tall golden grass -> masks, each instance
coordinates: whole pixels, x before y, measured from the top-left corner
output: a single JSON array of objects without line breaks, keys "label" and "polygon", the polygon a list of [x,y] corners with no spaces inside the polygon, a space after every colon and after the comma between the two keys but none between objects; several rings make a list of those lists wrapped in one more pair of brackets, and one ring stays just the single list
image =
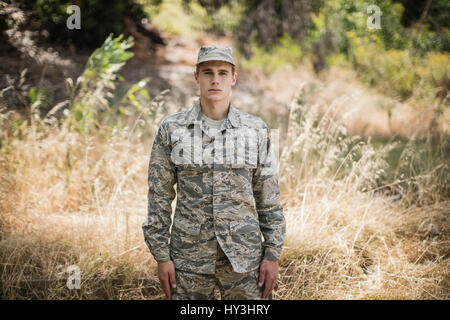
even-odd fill
[{"label": "tall golden grass", "polygon": [[365,141],[356,136],[346,136],[345,114],[334,120],[332,115],[335,110],[344,107],[336,103],[320,116],[317,108],[319,104],[308,106],[301,104],[305,99],[300,95],[294,99],[290,109],[289,127],[280,162],[280,180],[287,218],[287,237],[282,262],[281,285],[277,293],[278,299],[449,299],[449,259],[450,203],[448,199],[449,163],[444,154],[438,164],[425,156],[420,158],[413,154],[427,153],[426,147],[415,146],[413,140],[407,143],[402,154],[396,171],[401,172],[401,162],[410,167],[409,157],[416,157],[415,166],[422,166],[425,170],[407,178],[394,174],[390,183],[387,172],[390,165],[387,161],[389,152],[396,148],[396,143],[387,143],[377,150],[370,141]]},{"label": "tall golden grass", "polygon": [[[118,70],[130,56],[126,51],[131,42],[110,37],[89,59],[84,72],[75,83],[68,79],[69,99],[57,105],[46,116],[41,115],[39,95],[34,95],[29,115],[20,115],[4,108],[2,96],[7,88],[0,90],[0,279],[1,297],[5,299],[163,299],[155,271],[156,265],[144,242],[141,226],[146,217],[147,201],[147,169],[152,140],[163,117],[180,107],[166,103],[163,94],[150,100],[144,88],[146,79],[133,86],[119,99],[112,99]],[[406,141],[374,143],[349,133],[346,123],[351,112],[347,105],[351,99],[332,98],[308,87],[306,83],[301,85],[289,108],[288,121],[270,122],[281,130],[279,174],[282,201],[287,221],[287,237],[281,261],[281,274],[275,299],[393,299],[449,299],[449,216],[450,201],[449,138],[446,134],[423,141],[412,138]],[[73,265],[80,269],[80,289],[70,289],[67,282],[73,276],[68,272]],[[263,116],[263,110],[255,110]]]},{"label": "tall golden grass", "polygon": [[[280,263],[281,273],[275,299],[450,299],[450,270],[449,259],[450,203],[448,195],[449,165],[447,158],[418,157],[414,165],[420,167],[409,178],[394,174],[391,182],[386,175],[390,165],[386,160],[389,152],[398,146],[391,142],[378,149],[369,141],[347,135],[344,123],[345,115],[335,119],[332,108],[320,115],[316,105],[302,105],[306,91],[301,89],[291,104],[286,137],[281,144],[279,167],[282,200],[287,221],[287,238]],[[88,134],[70,129],[66,121],[46,120],[25,121],[13,112],[1,111],[2,141],[0,159],[0,247],[1,293],[3,299],[163,299],[155,271],[156,265],[144,242],[141,227],[146,215],[147,169],[152,137],[143,133],[155,131],[161,118],[176,107],[158,109],[155,121],[140,114],[138,118],[121,129],[100,125],[96,132]],[[81,289],[67,288],[68,269],[72,265],[79,266],[81,273]],[[417,150],[413,140],[402,154],[406,159],[427,152],[426,145]],[[448,148],[446,140],[441,140],[441,148]]]}]

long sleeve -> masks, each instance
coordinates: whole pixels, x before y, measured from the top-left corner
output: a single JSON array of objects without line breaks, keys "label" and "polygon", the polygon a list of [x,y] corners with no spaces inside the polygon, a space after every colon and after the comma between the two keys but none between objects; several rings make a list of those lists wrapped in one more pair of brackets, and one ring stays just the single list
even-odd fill
[{"label": "long sleeve", "polygon": [[279,194],[280,194],[278,182],[277,168],[272,144],[270,138],[268,128],[265,126],[258,136],[258,165],[253,176],[253,190],[256,207],[258,213],[260,228],[264,238],[263,246],[264,250],[264,259],[273,260],[279,260],[281,255],[282,247],[285,239],[286,225],[282,206],[279,200]]},{"label": "long sleeve", "polygon": [[176,194],[174,188],[176,181],[176,174],[175,167],[170,156],[171,153],[168,133],[164,121],[159,128],[156,136],[154,140],[150,157],[148,173],[148,215],[146,220],[142,225],[145,241],[156,261],[163,262],[170,260],[169,240],[170,236],[169,230],[171,223],[171,215],[172,211],[171,204]]}]

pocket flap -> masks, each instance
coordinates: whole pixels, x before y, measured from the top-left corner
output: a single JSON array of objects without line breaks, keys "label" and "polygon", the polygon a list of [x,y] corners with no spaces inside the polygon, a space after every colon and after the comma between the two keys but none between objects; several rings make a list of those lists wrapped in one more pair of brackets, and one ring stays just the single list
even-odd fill
[{"label": "pocket flap", "polygon": [[195,236],[197,236],[200,234],[201,226],[203,221],[201,220],[192,221],[182,216],[179,215],[174,217],[173,228],[174,230],[183,232],[183,233]]}]

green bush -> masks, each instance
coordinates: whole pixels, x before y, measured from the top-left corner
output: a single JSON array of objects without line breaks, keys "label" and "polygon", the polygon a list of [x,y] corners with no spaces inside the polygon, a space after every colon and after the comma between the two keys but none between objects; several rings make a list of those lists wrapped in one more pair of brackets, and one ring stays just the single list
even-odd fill
[{"label": "green bush", "polygon": [[116,87],[116,82],[119,78],[118,72],[127,60],[131,58],[134,54],[126,50],[132,47],[134,43],[132,38],[122,40],[123,34],[113,39],[112,34],[105,40],[102,46],[94,51],[88,59],[84,72],[77,80],[75,84],[70,78],[65,81],[70,95],[69,105],[70,115],[67,119],[69,125],[81,132],[89,131],[92,124],[98,121],[98,115],[100,111],[108,110],[110,105],[110,101],[114,96],[114,91]]},{"label": "green bush", "polygon": [[[117,35],[124,33],[124,17],[128,16],[135,21],[139,21],[146,16],[141,7],[132,0],[111,0],[106,3],[102,1],[96,0],[64,1],[54,0],[36,0],[33,7],[33,12],[40,27],[48,31],[50,41],[65,44],[72,44],[79,48],[95,48],[99,46],[110,33]],[[80,6],[81,16],[81,29],[77,29],[69,30],[65,24],[70,15],[66,11],[71,4]]]},{"label": "green bush", "polygon": [[446,53],[432,52],[428,52],[422,61],[422,64],[418,68],[418,72],[419,76],[424,80],[427,85],[429,90],[435,90],[435,94],[440,98],[445,98],[450,91],[450,54]]},{"label": "green bush", "polygon": [[367,83],[377,87],[389,94],[405,99],[413,95],[418,98],[430,101],[437,97],[443,98],[450,90],[450,83],[449,79],[450,69],[450,54],[447,53],[431,52],[426,53],[424,57],[412,54],[410,50],[386,49],[379,37],[373,34],[369,37],[359,37],[353,32],[348,32],[347,35],[350,41],[349,57],[355,69],[359,71],[360,77]]},{"label": "green bush", "polygon": [[248,59],[238,54],[239,63],[242,67],[255,69],[260,68],[266,75],[276,71],[277,69],[288,66],[295,66],[299,64],[303,56],[301,46],[287,34],[284,34],[280,41],[280,45],[274,45],[271,49],[267,50],[257,44],[255,39],[251,38],[251,48],[253,55]]}]

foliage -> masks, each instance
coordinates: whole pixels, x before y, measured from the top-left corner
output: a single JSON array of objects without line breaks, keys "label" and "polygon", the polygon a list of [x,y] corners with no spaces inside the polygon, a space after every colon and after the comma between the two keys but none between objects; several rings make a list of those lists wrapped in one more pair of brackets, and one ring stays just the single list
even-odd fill
[{"label": "foliage", "polygon": [[[137,21],[147,17],[139,5],[136,4],[134,0],[116,0],[108,1],[107,6],[103,1],[93,0],[70,1],[48,0],[34,0],[33,12],[36,17],[36,21],[41,27],[49,32],[49,40],[64,44],[72,44],[79,48],[93,48],[98,47],[109,34],[112,33],[117,36],[125,31],[124,26],[124,17],[129,16],[132,20]],[[68,6],[73,4],[79,6],[81,13],[81,29],[69,30],[66,26],[66,21],[70,15],[66,11]]]},{"label": "foliage", "polygon": [[267,75],[274,72],[280,68],[298,65],[302,58],[302,50],[300,45],[289,36],[289,34],[285,34],[280,40],[280,44],[274,46],[269,49],[268,50],[258,45],[256,40],[253,37],[250,42],[253,55],[248,59],[238,54],[239,63],[243,68],[260,69]]},{"label": "foliage", "polygon": [[[354,67],[365,82],[401,99],[406,99],[413,96],[427,103],[432,102],[437,98],[444,99],[449,91],[448,76],[448,67],[450,44],[450,35],[448,24],[444,17],[448,16],[448,2],[440,1],[423,1],[420,8],[412,9],[414,3],[410,1],[376,0],[369,3],[363,0],[300,1],[280,0],[249,0],[241,2],[242,11],[239,26],[234,32],[235,44],[243,57],[242,66],[250,68],[262,68],[265,73],[270,73],[284,65],[295,65],[304,57],[310,57],[316,72],[326,68],[330,63]],[[215,1],[195,1],[185,0],[184,3],[198,3],[211,13],[233,2],[225,0]],[[367,12],[368,4],[377,6],[380,10],[380,29],[368,29],[368,18],[376,12]]]},{"label": "foliage", "polygon": [[160,29],[172,34],[183,36],[196,36],[204,32],[208,32],[223,35],[226,33],[237,29],[242,15],[242,6],[240,2],[235,0],[229,2],[228,6],[219,6],[213,10],[208,6],[204,7],[202,2],[180,0],[166,1],[162,1],[159,3],[149,3],[144,0],[138,1],[143,7],[146,13],[152,17],[152,23]]},{"label": "foliage", "polygon": [[429,24],[433,31],[439,31],[443,28],[450,28],[450,2],[446,0],[393,0],[393,2],[401,3],[405,9],[402,19],[402,25],[409,27],[419,23]]},{"label": "foliage", "polygon": [[385,49],[383,44],[378,36],[372,34],[370,37],[358,37],[352,32],[348,32],[348,37],[350,41],[349,52],[349,57],[354,66],[359,72],[360,77],[369,84],[375,86],[392,95],[399,95],[403,100],[413,95],[417,98],[430,101],[437,97],[443,99],[450,91],[449,81],[450,67],[450,55],[446,53],[429,52],[423,57],[413,55],[409,50]]},{"label": "foliage", "polygon": [[122,41],[123,35],[114,38],[110,34],[101,47],[97,49],[92,53],[87,62],[83,74],[79,77],[74,85],[72,79],[67,79],[66,83],[70,96],[69,107],[70,111],[70,115],[67,119],[71,125],[75,125],[78,130],[85,131],[89,129],[96,117],[99,111],[103,111],[109,109],[109,101],[113,96],[113,91],[116,86],[115,82],[119,77],[118,72],[127,60],[131,58],[134,54],[126,50],[133,46],[133,40],[131,37]]},{"label": "foliage", "polygon": [[238,47],[248,59],[252,54],[252,48],[249,41],[253,36],[259,45],[267,49],[273,46],[280,44],[280,40],[287,34],[300,43],[305,40],[310,29],[313,25],[311,14],[316,12],[324,2],[322,1],[311,1],[307,0],[293,1],[274,0],[272,1],[262,1],[248,0],[243,2],[244,10],[241,19],[240,24],[235,37]]},{"label": "foliage", "polygon": [[167,1],[162,1],[161,3],[153,5],[147,3],[143,0],[140,1],[146,13],[152,17],[152,23],[161,30],[162,30],[171,34],[182,36],[196,36],[200,30],[201,31],[204,25],[202,18],[205,14],[205,10],[197,4],[193,3],[188,9],[190,14],[186,14],[186,11],[182,4],[181,0]]},{"label": "foliage", "polygon": [[[359,37],[366,36],[372,32],[367,26],[367,20],[370,15],[367,11],[368,3],[362,0],[353,1],[345,0],[337,0],[333,1],[327,1],[319,10],[317,14],[312,14],[313,24],[309,34],[309,42],[324,41],[324,34],[332,38],[332,46],[328,48],[328,52],[342,52],[347,53],[349,44],[347,36],[347,32],[352,31]],[[403,29],[400,23],[403,7],[399,4],[391,4],[390,0],[377,0],[372,3],[380,8],[381,16],[381,29],[374,31],[379,35],[380,39],[387,47],[394,48],[403,48],[405,45],[402,33]]]},{"label": "foliage", "polygon": [[436,90],[436,96],[441,98],[445,98],[450,91],[450,55],[445,53],[433,52],[428,52],[419,67],[417,71],[421,78],[425,80],[428,85],[430,90]]},{"label": "foliage", "polygon": [[215,10],[202,12],[201,16],[197,15],[195,18],[200,20],[204,26],[202,31],[213,33],[220,35],[224,35],[228,32],[238,32],[244,8],[241,1],[233,0],[226,6],[222,6]]}]

